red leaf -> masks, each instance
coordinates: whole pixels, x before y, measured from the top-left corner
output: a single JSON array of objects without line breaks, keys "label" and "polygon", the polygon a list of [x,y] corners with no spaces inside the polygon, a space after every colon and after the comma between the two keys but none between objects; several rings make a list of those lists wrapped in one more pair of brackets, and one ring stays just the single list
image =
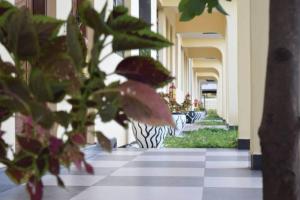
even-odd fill
[{"label": "red leaf", "polygon": [[165,125],[170,125],[175,127],[171,114],[168,107],[163,99],[158,95],[154,89],[142,83],[134,81],[129,80],[120,86],[122,98],[122,106],[127,116],[133,119],[141,122],[146,124],[158,126]]},{"label": "red leaf", "polygon": [[21,168],[26,169],[32,166],[33,162],[33,157],[29,156],[25,156],[25,157],[18,159],[15,163],[15,165]]},{"label": "red leaf", "polygon": [[52,137],[51,136],[50,141],[49,147],[51,154],[56,155],[59,153],[60,149],[63,145],[63,141],[62,140],[55,137]]},{"label": "red leaf", "polygon": [[12,168],[7,168],[5,174],[6,172],[6,174],[14,183],[19,184],[23,183],[23,180],[25,176],[25,172],[22,171],[18,169],[14,168],[10,167]]},{"label": "red leaf", "polygon": [[37,180],[35,177],[31,177],[29,181],[26,185],[27,190],[30,196],[31,200],[42,200],[43,192],[43,184],[41,180]]},{"label": "red leaf", "polygon": [[92,166],[86,162],[84,162],[85,169],[87,173],[92,174],[94,174],[94,170]]},{"label": "red leaf", "polygon": [[42,148],[42,144],[37,140],[30,138],[23,137],[21,136],[17,136],[17,139],[19,144],[22,148],[22,149],[26,151],[37,155],[41,152]]},{"label": "red leaf", "polygon": [[124,76],[129,79],[130,79],[145,83],[155,87],[159,87],[163,86],[174,79],[170,76],[170,72],[164,68],[164,66],[158,61],[157,61],[150,57],[143,56],[131,56],[133,57],[128,57],[124,59],[121,63],[118,64],[116,71],[117,74]]},{"label": "red leaf", "polygon": [[84,134],[80,133],[77,133],[71,136],[72,143],[73,142],[78,145],[85,145],[86,143],[86,136]]},{"label": "red leaf", "polygon": [[52,173],[54,175],[58,175],[60,171],[60,169],[59,160],[55,158],[51,157],[49,159],[49,169],[50,173]]}]

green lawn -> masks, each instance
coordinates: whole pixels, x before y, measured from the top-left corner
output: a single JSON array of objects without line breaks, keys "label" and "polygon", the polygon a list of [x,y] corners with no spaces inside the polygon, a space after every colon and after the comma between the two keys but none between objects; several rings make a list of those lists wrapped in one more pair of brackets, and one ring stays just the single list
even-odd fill
[{"label": "green lawn", "polygon": [[226,124],[222,121],[211,121],[207,120],[209,121],[203,121],[199,122],[200,125],[211,126],[217,126],[224,125]]},{"label": "green lawn", "polygon": [[215,129],[204,129],[197,131],[193,132],[185,133],[184,137],[172,137],[170,136],[166,138],[165,143],[164,143],[166,148],[236,148],[237,144],[237,131],[231,130],[230,131]]}]

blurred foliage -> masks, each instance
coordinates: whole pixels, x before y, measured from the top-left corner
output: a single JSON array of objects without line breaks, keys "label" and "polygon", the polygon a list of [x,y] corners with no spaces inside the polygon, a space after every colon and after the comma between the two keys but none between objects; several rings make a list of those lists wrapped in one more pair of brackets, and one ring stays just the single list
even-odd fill
[{"label": "blurred foliage", "polygon": [[[215,9],[225,15],[228,15],[220,3],[219,0],[181,0],[179,6],[179,10],[181,14],[180,19],[182,21],[188,21],[193,19],[194,17],[199,16],[205,12],[206,8],[209,13],[212,13],[213,9]],[[228,1],[232,1],[230,0],[225,0]]]},{"label": "blurred foliage", "polygon": [[[139,19],[129,15],[127,8],[120,6],[116,7],[108,14],[106,5],[100,13],[94,9],[88,0],[83,0],[80,5],[78,20],[71,13],[66,21],[58,20],[47,16],[33,15],[25,8],[19,9],[5,1],[0,1],[0,41],[10,54],[13,62],[6,62],[0,59],[0,124],[10,117],[17,115],[22,121],[22,130],[16,134],[19,150],[14,152],[3,138],[7,133],[0,131],[0,162],[6,165],[6,173],[16,184],[25,184],[32,200],[42,200],[43,188],[42,177],[48,173],[56,176],[58,185],[64,186],[63,182],[60,177],[60,166],[62,165],[68,168],[73,164],[79,169],[83,168],[89,173],[93,173],[93,168],[86,161],[84,155],[80,149],[87,144],[87,136],[89,127],[94,125],[95,117],[100,117],[103,122],[115,121],[126,128],[130,118],[152,125],[174,125],[171,115],[166,104],[156,92],[155,89],[169,83],[173,79],[168,71],[157,61],[149,57],[142,56],[128,57],[119,63],[114,73],[125,77],[128,81],[108,83],[108,75],[98,67],[110,54],[120,51],[136,49],[148,49],[157,50],[172,45],[165,38],[149,29],[150,25]],[[87,48],[86,40],[80,30],[79,25],[93,29],[92,48]],[[94,134],[103,148],[110,152],[111,146],[109,141],[102,132],[95,130]],[[49,108],[49,104],[55,104],[65,102],[71,106],[70,111],[60,110],[54,111]],[[57,125],[64,127],[63,139],[49,133]],[[103,49],[111,43],[113,51],[105,55]],[[65,24],[68,32],[64,35],[59,34],[59,31]],[[9,150],[13,155],[12,159],[8,157]],[[103,66],[107,68],[112,66]]]}]

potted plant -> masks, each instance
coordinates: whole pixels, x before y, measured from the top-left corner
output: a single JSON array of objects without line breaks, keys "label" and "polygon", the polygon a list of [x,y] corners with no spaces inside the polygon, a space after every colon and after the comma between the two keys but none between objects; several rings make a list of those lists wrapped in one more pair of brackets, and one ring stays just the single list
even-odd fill
[{"label": "potted plant", "polygon": [[201,102],[198,101],[200,100],[195,99],[194,101],[194,105],[195,109],[194,107],[195,115],[195,122],[200,121],[205,118],[206,113],[205,110],[202,106]]},{"label": "potted plant", "polygon": [[182,105],[179,104],[176,100],[173,95],[175,92],[171,90],[175,88],[175,87],[171,85],[169,92],[170,93],[164,94],[162,93],[161,95],[164,99],[169,107],[170,110],[172,114],[172,117],[176,127],[174,128],[169,127],[169,134],[173,136],[177,136],[181,135],[186,124],[186,115]]},{"label": "potted plant", "polygon": [[[43,195],[43,176],[50,174],[56,177],[58,185],[63,187],[64,183],[60,177],[60,165],[70,168],[73,163],[78,169],[84,168],[88,173],[93,174],[93,167],[87,163],[82,149],[87,143],[87,134],[94,134],[103,148],[110,152],[112,147],[109,140],[94,124],[96,118],[100,117],[103,122],[115,121],[126,128],[130,119],[157,126],[175,126],[167,106],[156,92],[156,88],[162,87],[173,80],[168,71],[157,61],[149,57],[141,56],[132,56],[123,59],[112,73],[108,74],[99,67],[108,56],[115,52],[136,49],[152,49],[156,50],[172,45],[169,41],[149,29],[150,25],[139,19],[128,15],[128,9],[121,6],[116,7],[108,14],[106,5],[101,12],[97,12],[88,0],[83,0],[80,4],[78,16],[69,15],[68,19],[64,21],[45,16],[34,16],[25,8],[20,9],[5,1],[0,1],[1,18],[0,29],[0,42],[10,54],[13,62],[7,62],[0,59],[0,125],[8,118],[16,115],[21,117],[22,129],[17,132],[18,151],[14,151],[4,139],[6,133],[0,128],[0,162],[5,165],[6,174],[17,184],[25,184],[31,199],[36,200],[41,200]],[[87,48],[84,37],[80,31],[79,24],[93,29],[93,36],[90,48]],[[72,109],[60,110],[50,109],[49,104],[67,103]],[[64,127],[63,139],[49,132],[57,125]],[[110,74],[123,76],[126,81],[107,82]],[[110,43],[113,51],[107,55],[103,49]],[[59,34],[59,30],[66,24],[67,30],[65,35]],[[93,132],[89,131],[93,127]]]},{"label": "potted plant", "polygon": [[192,104],[192,102],[190,98],[190,94],[186,94],[183,104],[182,103],[182,108],[183,110],[186,114],[186,122],[187,124],[191,124],[195,122],[195,112],[191,110]]}]

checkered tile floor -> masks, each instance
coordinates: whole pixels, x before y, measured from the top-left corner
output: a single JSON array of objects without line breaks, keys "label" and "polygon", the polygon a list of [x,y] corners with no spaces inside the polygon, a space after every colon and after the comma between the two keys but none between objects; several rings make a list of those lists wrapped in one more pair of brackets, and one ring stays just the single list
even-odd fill
[{"label": "checkered tile floor", "polygon": [[[67,187],[66,189],[61,189],[56,186],[56,179],[50,176],[45,177],[44,181],[45,187],[44,200],[118,200],[122,199],[131,200],[242,200],[262,200],[262,180],[260,171],[251,171],[249,168],[249,156],[247,151],[241,151],[225,149],[173,149],[151,150],[127,149],[119,149],[110,154],[100,152],[96,147],[91,147],[86,150],[86,154],[90,163],[95,167],[95,175],[89,175],[75,169],[69,170],[62,170],[62,177]],[[24,200],[28,199],[23,186],[16,187],[12,185],[2,172],[0,174],[0,200]]]}]

